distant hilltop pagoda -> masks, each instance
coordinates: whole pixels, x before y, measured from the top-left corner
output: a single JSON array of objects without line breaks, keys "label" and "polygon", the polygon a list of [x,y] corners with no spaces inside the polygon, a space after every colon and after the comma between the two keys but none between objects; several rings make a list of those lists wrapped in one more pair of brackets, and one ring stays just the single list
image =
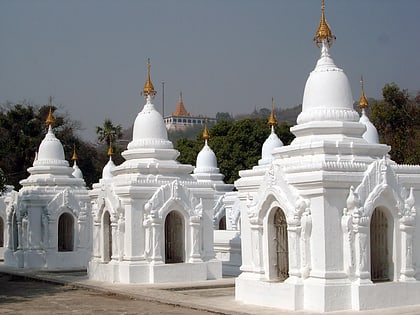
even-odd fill
[{"label": "distant hilltop pagoda", "polygon": [[210,126],[211,125],[216,123],[216,119],[207,117],[201,115],[195,116],[191,116],[189,112],[185,108],[182,97],[182,92],[181,92],[176,110],[169,116],[164,117],[164,120],[167,130],[180,130],[190,127],[198,125],[203,125],[207,122]]}]

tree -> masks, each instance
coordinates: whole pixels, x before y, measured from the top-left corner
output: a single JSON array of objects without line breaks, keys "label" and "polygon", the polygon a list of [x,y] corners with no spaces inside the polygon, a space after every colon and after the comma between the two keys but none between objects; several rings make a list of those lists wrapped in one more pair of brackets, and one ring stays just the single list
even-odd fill
[{"label": "tree", "polygon": [[100,126],[96,126],[96,132],[98,136],[98,141],[101,143],[105,143],[109,148],[110,142],[115,143],[114,141],[119,139],[121,138],[123,134],[121,125],[118,125],[114,126],[113,122],[109,119],[105,119],[102,127]]},{"label": "tree", "polygon": [[227,112],[217,112],[216,115],[216,120],[217,122],[226,121],[233,121],[233,119],[231,115]]},{"label": "tree", "polygon": [[383,100],[374,101],[371,105],[370,119],[377,129],[380,137],[380,141],[391,146],[390,154],[392,159],[398,163],[415,164],[420,163],[420,96],[411,97],[406,90],[401,90],[397,84],[396,83],[386,84],[382,90]]},{"label": "tree", "polygon": [[[246,119],[234,122],[228,121],[222,121],[213,126],[210,130],[210,135],[209,144],[215,153],[218,161],[218,166],[220,170],[225,176],[226,183],[232,183],[239,178],[238,172],[245,169],[249,169],[258,164],[258,161],[261,157],[262,145],[269,135],[270,131],[266,119]],[[181,152],[178,160],[182,163],[191,164],[195,165],[198,152],[203,148],[203,142],[200,132],[197,136],[197,140],[180,139],[175,148]],[[285,122],[276,128],[276,132],[285,145],[290,144],[294,137],[289,130],[291,126]]]}]

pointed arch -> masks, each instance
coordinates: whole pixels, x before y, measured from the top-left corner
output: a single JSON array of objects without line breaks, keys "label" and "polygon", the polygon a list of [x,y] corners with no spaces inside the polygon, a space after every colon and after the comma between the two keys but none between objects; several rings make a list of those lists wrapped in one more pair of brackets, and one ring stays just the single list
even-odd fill
[{"label": "pointed arch", "polygon": [[185,261],[185,224],[183,215],[177,210],[172,210],[166,215],[164,227],[165,237],[165,263],[181,263]]},{"label": "pointed arch", "polygon": [[287,220],[287,219],[295,210],[293,204],[285,194],[275,189],[269,189],[261,200],[257,207],[258,215],[258,220],[259,224],[263,224],[264,218],[266,218],[270,211],[275,207],[281,208]]},{"label": "pointed arch", "polygon": [[59,252],[74,251],[74,217],[71,213],[67,212],[63,212],[59,217],[58,222],[58,242],[57,246]]}]

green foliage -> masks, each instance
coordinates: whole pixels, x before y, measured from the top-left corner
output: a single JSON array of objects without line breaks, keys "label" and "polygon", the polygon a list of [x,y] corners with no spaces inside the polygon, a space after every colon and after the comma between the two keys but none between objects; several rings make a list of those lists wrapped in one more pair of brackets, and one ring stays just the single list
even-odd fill
[{"label": "green foliage", "polygon": [[420,164],[420,99],[418,95],[414,98],[409,95],[406,90],[401,90],[395,82],[390,84],[386,84],[382,90],[383,99],[371,102],[371,108],[370,119],[377,129],[380,137],[380,141],[391,146],[390,154],[392,159],[398,163],[403,164]]},{"label": "green foliage", "polygon": [[226,121],[233,121],[233,117],[227,112],[217,112],[216,114],[216,118],[217,122]]},{"label": "green foliage", "polygon": [[[258,164],[258,161],[261,157],[262,145],[269,135],[271,131],[267,125],[267,120],[259,118],[255,119],[248,118],[238,121],[222,121],[213,126],[210,130],[210,135],[209,144],[216,155],[221,173],[225,174],[225,181],[232,184],[239,176],[238,172],[241,170],[249,169]],[[182,153],[178,159],[182,163],[195,165],[198,152],[202,149],[203,145],[201,138],[201,132],[197,136],[197,140],[181,139],[177,142],[176,149]],[[276,128],[276,132],[285,145],[290,144],[294,137],[289,131],[290,125],[285,122]]]},{"label": "green foliage", "polygon": [[108,148],[111,142],[113,143],[117,140],[121,138],[123,134],[121,125],[116,125],[114,126],[113,122],[109,119],[105,119],[103,125],[104,126],[96,126],[96,132],[98,136],[98,139],[99,143],[106,143],[106,144]]}]

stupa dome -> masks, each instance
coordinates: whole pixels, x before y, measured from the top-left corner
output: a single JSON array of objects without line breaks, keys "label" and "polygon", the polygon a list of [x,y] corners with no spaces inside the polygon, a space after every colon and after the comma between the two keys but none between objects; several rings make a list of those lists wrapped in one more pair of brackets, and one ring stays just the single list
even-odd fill
[{"label": "stupa dome", "polygon": [[207,170],[207,172],[210,170],[218,170],[217,165],[217,159],[215,154],[212,149],[208,146],[207,141],[206,141],[204,146],[197,156],[195,173],[200,172],[204,171],[202,170]]},{"label": "stupa dome", "polygon": [[365,110],[362,110],[362,115],[359,121],[361,123],[365,125],[366,126],[366,130],[362,136],[368,143],[372,143],[377,144],[379,143],[379,136],[376,128],[369,119],[367,115],[365,114]]},{"label": "stupa dome", "polygon": [[354,122],[358,121],[359,117],[357,113],[353,108],[353,99],[349,81],[343,70],[337,67],[329,54],[325,41],[323,43],[321,56],[315,68],[310,74],[305,86],[301,114],[298,116],[297,123],[301,124],[313,121],[349,121]]},{"label": "stupa dome", "polygon": [[282,142],[274,131],[274,127],[272,125],[271,130],[271,132],[269,136],[265,141],[262,147],[262,157],[257,164],[262,165],[267,164],[271,162],[274,158],[272,154],[275,148],[283,146]]},{"label": "stupa dome", "polygon": [[83,174],[79,167],[78,167],[76,163],[73,166],[73,170],[74,170],[72,174],[74,176],[72,177],[83,179]]},{"label": "stupa dome", "polygon": [[102,174],[102,179],[109,179],[113,177],[112,173],[111,173],[112,171],[116,166],[112,160],[112,159],[111,155],[108,162],[103,169]]},{"label": "stupa dome", "polygon": [[38,152],[37,159],[33,164],[41,163],[47,161],[59,160],[61,161],[65,160],[65,157],[63,147],[61,143],[55,136],[50,125],[47,133],[45,137],[40,144]]}]

